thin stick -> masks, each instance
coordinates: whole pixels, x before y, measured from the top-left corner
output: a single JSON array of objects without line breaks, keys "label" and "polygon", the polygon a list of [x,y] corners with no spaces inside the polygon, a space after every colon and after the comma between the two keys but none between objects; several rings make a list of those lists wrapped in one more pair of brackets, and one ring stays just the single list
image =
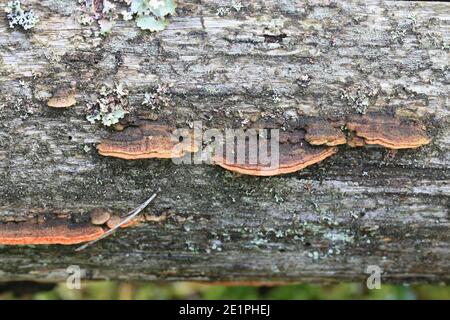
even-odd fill
[{"label": "thin stick", "polygon": [[143,203],[136,208],[129,212],[121,222],[106,232],[96,239],[89,242],[75,249],[76,252],[83,250],[89,246],[103,239],[111,234],[115,231],[121,226],[125,224],[130,221],[136,216],[144,209],[153,201],[157,194],[155,192],[152,196]]}]

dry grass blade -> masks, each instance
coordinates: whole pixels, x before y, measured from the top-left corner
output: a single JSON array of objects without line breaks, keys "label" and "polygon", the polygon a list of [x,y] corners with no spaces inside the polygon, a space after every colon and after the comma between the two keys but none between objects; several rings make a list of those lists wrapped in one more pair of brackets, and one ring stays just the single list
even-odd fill
[{"label": "dry grass blade", "polygon": [[121,226],[129,222],[151,203],[153,201],[157,194],[155,192],[152,196],[143,203],[136,208],[129,212],[122,221],[113,228],[109,230],[102,235],[96,239],[89,242],[75,249],[75,251],[81,251],[88,247],[89,246],[103,239],[111,234]]}]

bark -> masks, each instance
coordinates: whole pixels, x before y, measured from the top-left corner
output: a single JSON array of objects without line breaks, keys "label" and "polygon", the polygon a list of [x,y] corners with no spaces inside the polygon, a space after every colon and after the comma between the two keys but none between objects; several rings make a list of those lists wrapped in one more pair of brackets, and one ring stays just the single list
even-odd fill
[{"label": "bark", "polygon": [[[219,7],[230,7],[229,1],[181,1],[167,29],[157,33],[141,32],[132,21],[118,22],[110,36],[100,37],[97,25],[83,26],[78,23],[78,2],[69,0],[22,1],[40,16],[40,22],[33,30],[10,29],[5,15],[0,18],[0,221],[20,221],[30,217],[66,213],[73,219],[86,216],[95,208],[108,208],[119,213],[131,210],[158,189],[160,193],[145,214],[166,217],[162,222],[147,222],[123,230],[77,254],[72,246],[0,246],[0,280],[65,280],[68,265],[80,265],[86,279],[105,279],[296,282],[363,281],[368,265],[379,265],[383,271],[382,282],[448,282],[450,278],[449,167],[450,162],[449,89],[449,4],[431,2],[329,1],[244,1],[240,12],[232,8],[223,17],[216,14]],[[103,83],[122,83],[130,91],[128,98],[136,113],[150,110],[142,104],[145,92],[153,92],[158,85],[173,84],[169,104],[154,112],[161,121],[181,127],[200,119],[207,128],[251,126],[252,118],[267,116],[283,124],[290,116],[340,117],[368,110],[419,119],[426,124],[432,143],[419,149],[398,151],[395,155],[382,148],[351,149],[341,146],[338,155],[296,173],[274,177],[237,176],[213,165],[177,165],[168,160],[129,161],[98,156],[94,146],[112,130],[86,122],[85,104],[95,100]],[[55,110],[45,105],[51,94],[61,87],[76,87],[77,106]]]}]

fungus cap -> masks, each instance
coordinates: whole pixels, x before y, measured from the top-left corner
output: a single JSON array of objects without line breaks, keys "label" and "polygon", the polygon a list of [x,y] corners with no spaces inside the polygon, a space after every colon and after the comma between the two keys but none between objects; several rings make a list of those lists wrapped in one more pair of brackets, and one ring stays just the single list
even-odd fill
[{"label": "fungus cap", "polygon": [[364,139],[365,144],[375,144],[383,146],[387,148],[394,149],[417,148],[423,145],[427,144],[431,141],[425,133],[425,128],[422,124],[403,121],[396,118],[383,115],[368,114],[364,116],[351,117],[348,121],[346,125],[350,131],[354,131],[356,136]]},{"label": "fungus cap", "polygon": [[53,244],[58,244],[71,245],[93,240],[101,236],[104,232],[103,228],[89,224],[75,225],[70,225],[65,221],[51,221],[39,224],[27,222],[19,223],[12,223],[0,224],[0,244],[13,245],[30,245]]},{"label": "fungus cap", "polygon": [[47,103],[48,107],[59,108],[63,108],[72,106],[76,104],[75,94],[72,90],[60,89],[53,95]]},{"label": "fungus cap", "polygon": [[[276,166],[270,165],[266,165],[259,163],[251,164],[246,154],[245,163],[231,163],[222,155],[215,155],[213,159],[214,163],[228,170],[242,174],[258,176],[271,176],[285,174],[295,172],[325,159],[337,152],[337,147],[311,146],[305,142],[302,132],[297,130],[286,134],[284,133],[280,135],[278,162]],[[268,158],[271,159],[271,154],[269,151]]]},{"label": "fungus cap", "polygon": [[316,121],[308,124],[306,128],[305,140],[309,143],[313,145],[321,145],[334,146],[344,144],[346,143],[346,138],[344,134],[341,130],[334,127],[329,122],[323,121]]},{"label": "fungus cap", "polygon": [[147,121],[142,121],[137,127],[127,127],[122,132],[118,132],[103,140],[97,147],[98,150],[101,155],[114,157],[131,160],[136,159],[161,158],[176,158],[184,156],[186,152],[195,152],[199,149],[193,140],[180,142],[177,137],[173,133],[177,128]]},{"label": "fungus cap", "polygon": [[91,223],[95,225],[102,225],[104,224],[110,219],[111,215],[109,211],[101,209],[97,209],[93,211],[90,216]]}]

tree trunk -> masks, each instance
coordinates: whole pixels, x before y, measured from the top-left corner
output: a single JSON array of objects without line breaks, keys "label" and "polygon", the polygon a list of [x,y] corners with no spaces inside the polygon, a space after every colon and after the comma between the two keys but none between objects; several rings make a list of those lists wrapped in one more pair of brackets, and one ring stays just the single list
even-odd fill
[{"label": "tree trunk", "polygon": [[[94,208],[107,208],[119,213],[131,210],[159,189],[157,199],[145,210],[147,221],[118,232],[81,252],[64,245],[0,246],[0,280],[36,280],[59,281],[67,278],[66,267],[79,264],[86,279],[107,279],[292,282],[360,281],[368,277],[367,266],[380,266],[384,282],[449,282],[450,273],[449,181],[450,177],[449,72],[450,4],[433,2],[331,1],[242,1],[243,9],[232,8],[231,1],[181,1],[166,30],[155,33],[138,30],[133,21],[118,21],[109,36],[100,36],[97,24],[79,25],[79,3],[74,0],[33,0],[21,1],[41,18],[36,27],[27,31],[9,27],[5,13],[0,21],[0,222],[64,214],[72,220],[88,216]],[[100,156],[94,146],[113,130],[86,121],[86,104],[95,101],[103,84],[123,83],[135,113],[150,111],[161,122],[183,127],[200,120],[206,128],[251,126],[252,119],[268,117],[282,123],[292,116],[340,117],[372,111],[421,120],[433,142],[418,149],[391,152],[383,148],[341,148],[335,156],[295,173],[272,177],[258,177],[233,174],[215,165],[177,165],[166,159],[125,160]],[[63,109],[48,108],[47,99],[60,88],[76,88],[76,106]],[[159,85],[171,85],[165,106],[154,110],[142,104],[145,92],[154,92]]]}]

